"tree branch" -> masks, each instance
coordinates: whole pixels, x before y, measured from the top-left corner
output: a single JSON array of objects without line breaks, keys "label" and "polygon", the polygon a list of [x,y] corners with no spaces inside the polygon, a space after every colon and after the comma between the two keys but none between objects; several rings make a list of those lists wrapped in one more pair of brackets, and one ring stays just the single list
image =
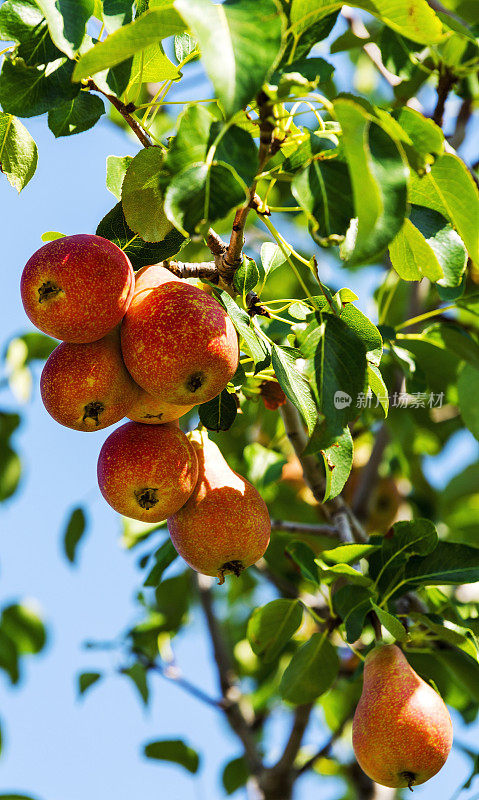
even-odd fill
[{"label": "tree branch", "polygon": [[306,761],[297,771],[297,777],[299,777],[311,769],[318,760],[327,756],[328,756],[335,742],[340,738],[349,719],[348,717],[347,719],[343,721],[337,730],[331,736],[327,743],[317,752]]},{"label": "tree branch", "polygon": [[115,96],[104,91],[97,86],[94,81],[90,79],[86,85],[89,89],[97,92],[106,97],[121,115],[145,148],[153,145],[152,142],[146,133],[135,119],[131,115],[135,108],[134,103],[126,104],[124,103]]},{"label": "tree branch", "polygon": [[177,667],[173,665],[163,665],[145,658],[140,654],[135,651],[135,657],[142,663],[146,670],[156,672],[164,678],[171,681],[175,682],[178,686],[197,699],[217,709],[223,709],[222,700],[213,698],[201,689],[182,676]]},{"label": "tree branch", "polygon": [[325,478],[318,462],[314,455],[303,455],[308,439],[299,413],[288,399],[287,402],[279,408],[285,427],[285,431],[302,466],[304,479],[318,503],[322,504],[323,509],[337,530],[341,540],[347,542],[353,541],[364,542],[368,539],[362,527],[351,510],[340,496],[323,503],[325,488]]},{"label": "tree branch", "polygon": [[218,283],[219,275],[215,262],[202,262],[196,263],[164,260],[161,265],[172,272],[177,277],[183,279],[192,278],[207,279],[214,283]]},{"label": "tree branch", "polygon": [[384,422],[375,438],[374,443],[369,460],[361,472],[359,482],[352,501],[352,511],[362,520],[366,519],[368,510],[368,506],[371,495],[374,490],[377,483],[379,469],[385,449],[389,441],[389,436],[388,431]]},{"label": "tree branch", "polygon": [[280,773],[289,772],[293,766],[298,753],[307,727],[309,722],[313,706],[313,704],[304,704],[296,707],[294,712],[293,723],[289,737],[279,761],[271,768],[271,772]]},{"label": "tree branch", "polygon": [[301,535],[324,536],[332,538],[338,538],[338,531],[333,525],[319,525],[297,522],[275,520],[271,520],[271,526],[273,530],[282,531],[288,533]]},{"label": "tree branch", "polygon": [[213,599],[209,579],[204,576],[198,575],[196,580],[201,604],[212,644],[222,696],[222,707],[230,726],[243,744],[246,759],[253,775],[259,774],[262,769],[262,761],[252,730],[239,705],[240,692],[236,684],[232,663],[219,626],[213,607]]},{"label": "tree branch", "polygon": [[444,67],[440,70],[437,91],[437,101],[435,109],[432,116],[433,121],[440,127],[442,127],[446,102],[452,87],[456,81],[456,77],[454,75],[447,67]]}]

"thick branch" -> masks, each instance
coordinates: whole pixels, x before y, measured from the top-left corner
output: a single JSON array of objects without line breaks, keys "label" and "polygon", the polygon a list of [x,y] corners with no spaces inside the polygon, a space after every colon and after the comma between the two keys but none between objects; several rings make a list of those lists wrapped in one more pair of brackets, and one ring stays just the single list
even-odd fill
[{"label": "thick branch", "polygon": [[302,454],[308,441],[300,415],[288,399],[285,404],[279,408],[285,427],[285,431],[302,466],[304,479],[318,503],[322,504],[324,510],[337,530],[342,541],[353,541],[364,542],[367,538],[365,532],[353,513],[341,497],[337,497],[324,503],[325,477],[315,456]]},{"label": "thick branch", "polygon": [[118,111],[135,134],[143,146],[146,147],[152,146],[152,143],[148,136],[135,119],[130,115],[135,109],[134,104],[126,104],[113,95],[104,91],[97,86],[94,81],[90,79],[87,84],[88,88],[97,92],[105,96]]},{"label": "thick branch", "polygon": [[289,772],[292,768],[299,751],[305,732],[309,722],[313,706],[313,704],[304,704],[296,707],[293,719],[293,723],[289,737],[279,761],[271,768],[271,772],[282,773]]},{"label": "thick branch", "polygon": [[202,576],[198,576],[197,581],[200,602],[202,607],[213,648],[214,658],[216,663],[220,687],[223,698],[222,706],[230,726],[242,743],[250,770],[254,774],[261,773],[262,767],[261,758],[250,726],[239,706],[238,702],[240,695],[235,679],[232,663],[219,626],[218,621],[214,612],[212,592],[209,586],[209,580]]},{"label": "thick branch", "polygon": [[184,279],[191,278],[207,279],[214,283],[218,282],[218,271],[215,262],[205,262],[195,263],[165,260],[161,265],[171,271],[176,277]]},{"label": "thick branch", "polygon": [[340,738],[349,719],[345,719],[338,729],[332,735],[326,744],[317,752],[306,761],[297,772],[297,777],[309,771],[319,759],[323,758],[328,756],[335,742]]},{"label": "thick branch", "polygon": [[435,109],[433,113],[432,119],[438,126],[442,127],[446,102],[452,87],[456,80],[454,74],[445,66],[441,71],[439,77],[437,91],[437,101]]}]

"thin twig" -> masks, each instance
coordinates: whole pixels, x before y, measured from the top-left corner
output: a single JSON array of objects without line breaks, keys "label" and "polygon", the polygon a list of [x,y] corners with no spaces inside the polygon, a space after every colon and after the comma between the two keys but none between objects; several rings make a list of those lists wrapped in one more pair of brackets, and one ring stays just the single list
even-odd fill
[{"label": "thin twig", "polygon": [[202,607],[213,648],[214,657],[217,668],[219,683],[223,699],[222,704],[223,709],[230,726],[243,744],[245,754],[250,770],[254,774],[259,774],[262,769],[262,763],[259,751],[251,728],[238,703],[240,695],[236,682],[231,659],[221,632],[220,627],[213,608],[213,598],[208,579],[203,576],[197,575],[197,584],[200,602]]},{"label": "thin twig", "polygon": [[301,535],[324,536],[333,538],[337,538],[338,532],[334,526],[330,525],[319,525],[297,522],[277,520],[272,520],[271,525],[272,529],[288,533]]},{"label": "thin twig", "polygon": [[456,78],[448,67],[443,67],[440,72],[439,77],[437,91],[437,102],[432,117],[433,120],[438,126],[442,127],[446,102],[449,94],[456,80]]},{"label": "thin twig", "polygon": [[159,663],[142,658],[140,654],[135,653],[136,657],[142,663],[146,670],[156,672],[164,678],[173,682],[192,696],[211,706],[220,710],[224,707],[221,699],[215,699],[180,674],[178,669],[172,665],[163,665]]},{"label": "thin twig", "polygon": [[385,424],[383,424],[375,438],[374,443],[369,460],[361,472],[359,482],[353,498],[351,506],[354,513],[362,520],[367,519],[368,506],[370,498],[377,484],[379,469],[385,449],[389,440],[389,434]]},{"label": "thin twig", "polygon": [[135,119],[131,115],[135,108],[134,103],[126,104],[113,95],[104,91],[97,86],[94,81],[90,79],[87,84],[88,88],[101,94],[106,97],[122,116],[145,148],[152,146],[152,142],[146,133]]}]

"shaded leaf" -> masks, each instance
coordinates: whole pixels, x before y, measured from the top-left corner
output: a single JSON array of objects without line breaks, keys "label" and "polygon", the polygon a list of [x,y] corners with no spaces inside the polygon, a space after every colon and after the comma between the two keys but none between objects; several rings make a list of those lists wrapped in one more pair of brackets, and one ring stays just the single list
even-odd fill
[{"label": "shaded leaf", "polygon": [[37,5],[42,11],[46,19],[52,40],[58,48],[70,58],[73,58],[80,47],[85,35],[86,23],[93,13],[94,7],[93,0],[35,0]]},{"label": "shaded leaf", "polygon": [[152,759],[168,761],[176,763],[182,766],[193,774],[197,772],[199,767],[199,757],[197,752],[180,740],[164,740],[149,743],[145,746],[144,751],[145,756]]},{"label": "shaded leaf", "polygon": [[108,155],[107,160],[106,188],[115,196],[117,200],[121,200],[121,191],[124,178],[127,170],[132,161],[132,156],[120,156]]},{"label": "shaded leaf", "polygon": [[142,149],[133,159],[128,167],[122,183],[121,195],[123,209],[128,226],[146,242],[161,242],[173,228],[164,211],[164,193],[170,177],[164,166],[164,154],[162,148],[155,146]]},{"label": "shaded leaf", "polygon": [[333,595],[333,607],[335,612],[342,620],[345,626],[347,642],[354,643],[361,635],[364,624],[365,618],[371,607],[371,593],[366,587],[345,585],[339,588]]},{"label": "shaded leaf", "polygon": [[86,519],[85,514],[82,508],[78,507],[73,510],[68,521],[64,536],[64,551],[67,558],[72,564],[75,562],[77,547],[86,530]]},{"label": "shaded leaf", "polygon": [[228,795],[232,794],[247,783],[250,776],[250,772],[244,757],[239,757],[228,762],[223,769],[222,778],[223,787]]},{"label": "shaded leaf", "polygon": [[94,126],[105,112],[105,107],[103,101],[97,96],[85,92],[81,92],[76,97],[50,110],[48,114],[48,124],[55,137],[68,136],[76,134],[87,130]]},{"label": "shaded leaf", "polygon": [[144,704],[148,706],[149,696],[149,691],[147,679],[147,672],[144,666],[139,663],[134,663],[133,665],[122,670],[122,674],[130,678],[137,690]]},{"label": "shaded leaf", "polygon": [[80,695],[82,695],[91,687],[100,680],[102,676],[101,673],[95,672],[87,672],[79,674],[78,679],[78,690]]},{"label": "shaded leaf", "polygon": [[218,396],[198,407],[198,412],[201,423],[209,430],[215,431],[228,430],[234,422],[237,412],[237,403],[234,395],[224,389]]},{"label": "shaded leaf", "polygon": [[331,685],[336,677],[339,666],[339,659],[335,648],[327,638],[326,634],[315,633],[306,644],[302,645],[292,658],[281,679],[280,690],[281,697],[285,700],[294,704],[302,704],[311,702],[325,692]]},{"label": "shaded leaf", "polygon": [[263,657],[265,662],[274,661],[279,655],[301,624],[303,613],[303,606],[298,600],[278,599],[254,610],[248,623],[247,635],[254,653]]},{"label": "shaded leaf", "polygon": [[156,587],[160,584],[165,571],[176,559],[178,555],[169,537],[168,537],[156,552],[154,556],[155,562],[153,567],[145,580],[143,585],[147,587]]}]

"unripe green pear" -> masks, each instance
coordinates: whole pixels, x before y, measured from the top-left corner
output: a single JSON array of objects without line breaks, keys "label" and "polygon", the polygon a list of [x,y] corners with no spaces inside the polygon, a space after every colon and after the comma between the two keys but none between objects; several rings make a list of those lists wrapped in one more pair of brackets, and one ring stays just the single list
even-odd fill
[{"label": "unripe green pear", "polygon": [[114,509],[125,516],[147,522],[159,522],[180,509],[188,499],[195,487],[198,475],[198,465],[194,448],[175,422],[152,426],[130,421],[116,429],[104,442],[98,461],[98,483],[104,498]]},{"label": "unripe green pear", "polygon": [[191,438],[198,460],[199,475],[197,484],[188,502],[175,514],[168,519],[168,527],[172,541],[177,551],[190,566],[199,573],[219,578],[220,583],[224,583],[224,576],[229,573],[239,575],[242,570],[253,564],[262,557],[269,543],[271,524],[266,504],[254,486],[231,469],[223,457],[218,447],[205,436],[194,433]]},{"label": "unripe green pear", "polygon": [[358,762],[366,774],[377,783],[393,788],[412,787],[426,782],[440,770],[446,761],[452,745],[453,733],[450,715],[442,699],[436,691],[417,675],[400,649],[395,645],[381,645],[375,647],[367,656],[365,662],[363,691],[353,719],[353,747]]}]

